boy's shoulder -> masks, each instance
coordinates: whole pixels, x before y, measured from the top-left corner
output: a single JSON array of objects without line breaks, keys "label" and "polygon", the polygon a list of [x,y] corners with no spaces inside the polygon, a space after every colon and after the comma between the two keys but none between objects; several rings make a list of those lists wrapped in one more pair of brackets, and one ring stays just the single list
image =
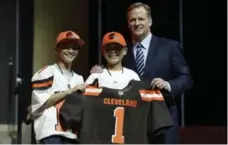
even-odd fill
[{"label": "boy's shoulder", "polygon": [[46,65],[44,66],[36,72],[35,73],[32,78],[32,80],[38,80],[48,78],[53,76],[53,72],[52,69],[53,65]]},{"label": "boy's shoulder", "polygon": [[127,68],[124,67],[123,69],[124,69],[125,74],[131,77],[132,77],[132,79],[136,80],[140,80],[140,77],[139,76],[134,70]]}]

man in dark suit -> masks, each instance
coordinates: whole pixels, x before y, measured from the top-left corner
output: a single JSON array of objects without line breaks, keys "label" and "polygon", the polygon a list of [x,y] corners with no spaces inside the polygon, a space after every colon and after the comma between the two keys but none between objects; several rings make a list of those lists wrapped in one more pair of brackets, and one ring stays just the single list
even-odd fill
[{"label": "man in dark suit", "polygon": [[[158,37],[152,34],[150,28],[152,24],[151,10],[149,6],[140,2],[131,4],[128,8],[127,13],[128,27],[130,31],[132,38],[132,42],[128,44],[128,52],[124,59],[124,66],[134,70],[138,73],[142,80],[150,80],[153,88],[156,87],[170,91],[174,96],[178,96],[191,88],[192,84],[192,80],[190,74],[189,69],[185,60],[182,49],[180,48],[180,44],[176,41],[168,39]],[[170,113],[176,125],[169,130],[163,135],[152,139],[151,138],[151,143],[175,144],[179,143],[179,129],[178,120],[177,109],[176,105],[169,107]],[[96,66],[90,71],[94,72],[98,72],[101,70]]]},{"label": "man in dark suit", "polygon": [[[129,49],[124,61],[124,65],[128,68],[135,70],[141,77],[142,80],[151,80],[151,84],[153,87],[157,87],[161,89],[165,89],[172,92],[173,96],[178,96],[191,88],[192,84],[192,80],[190,74],[189,69],[185,60],[182,49],[180,48],[180,44],[176,41],[162,38],[152,35],[150,28],[152,26],[152,22],[151,11],[149,6],[139,2],[130,5],[127,11],[128,27],[131,33],[132,37],[132,43],[128,44]],[[167,132],[164,136],[159,138],[155,143],[167,143],[174,144],[179,142],[179,131],[178,122],[177,107],[173,106],[169,108],[172,117],[176,125]]]}]

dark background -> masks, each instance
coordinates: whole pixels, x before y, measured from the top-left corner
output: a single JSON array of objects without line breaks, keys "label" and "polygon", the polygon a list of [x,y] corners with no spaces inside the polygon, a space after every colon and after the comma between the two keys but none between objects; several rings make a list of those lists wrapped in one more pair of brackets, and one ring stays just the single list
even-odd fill
[{"label": "dark background", "polygon": [[[183,0],[183,47],[186,59],[190,68],[194,83],[193,88],[185,94],[185,121],[186,125],[218,125],[225,126],[227,121],[226,118],[227,113],[226,104],[227,100],[226,89],[226,48],[227,50],[226,41],[226,25],[227,27],[226,18],[226,1],[219,0],[211,2],[207,1],[191,0]],[[1,71],[0,72],[1,82],[0,86],[2,91],[1,95],[0,124],[7,124],[7,108],[11,108],[7,103],[9,98],[8,96],[9,82],[8,78],[14,78],[16,74],[20,74],[24,81],[19,94],[19,120],[21,121],[25,116],[25,109],[30,101],[30,81],[32,74],[32,64],[33,32],[33,11],[34,9],[32,0],[20,0],[20,8],[19,47],[19,71],[10,76],[7,65],[9,57],[15,58],[16,34],[16,0],[0,0],[0,47],[1,51],[0,56]],[[143,0],[141,1],[151,6],[153,19],[152,34],[180,41],[179,4],[179,0]],[[119,1],[109,0],[102,1],[102,35],[108,31],[118,31],[124,34],[126,38],[131,38],[127,29],[126,16],[126,10],[128,5],[136,0]],[[97,10],[98,0],[90,0],[89,7],[89,30],[90,40],[89,57],[90,67],[98,63],[98,56],[96,55],[98,51],[98,37],[97,21],[98,15]],[[178,103],[181,100],[177,99]]]}]

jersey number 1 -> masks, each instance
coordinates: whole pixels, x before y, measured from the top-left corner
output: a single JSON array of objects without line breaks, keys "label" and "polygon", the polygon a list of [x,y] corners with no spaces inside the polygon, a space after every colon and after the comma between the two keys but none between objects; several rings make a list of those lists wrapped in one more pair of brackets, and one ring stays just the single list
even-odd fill
[{"label": "jersey number 1", "polygon": [[112,143],[122,143],[123,145],[124,141],[123,130],[124,114],[124,110],[125,111],[123,107],[117,107],[114,111],[114,116],[116,120],[115,121],[115,131],[113,136],[112,134]]}]

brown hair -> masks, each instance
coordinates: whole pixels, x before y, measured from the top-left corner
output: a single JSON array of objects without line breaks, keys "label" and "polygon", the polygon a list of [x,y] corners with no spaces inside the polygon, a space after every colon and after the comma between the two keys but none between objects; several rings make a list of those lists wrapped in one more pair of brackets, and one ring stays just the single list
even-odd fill
[{"label": "brown hair", "polygon": [[136,2],[132,4],[128,7],[127,11],[127,15],[128,17],[128,13],[134,9],[136,8],[143,7],[147,12],[149,18],[151,18],[151,10],[150,6],[140,2]]}]

